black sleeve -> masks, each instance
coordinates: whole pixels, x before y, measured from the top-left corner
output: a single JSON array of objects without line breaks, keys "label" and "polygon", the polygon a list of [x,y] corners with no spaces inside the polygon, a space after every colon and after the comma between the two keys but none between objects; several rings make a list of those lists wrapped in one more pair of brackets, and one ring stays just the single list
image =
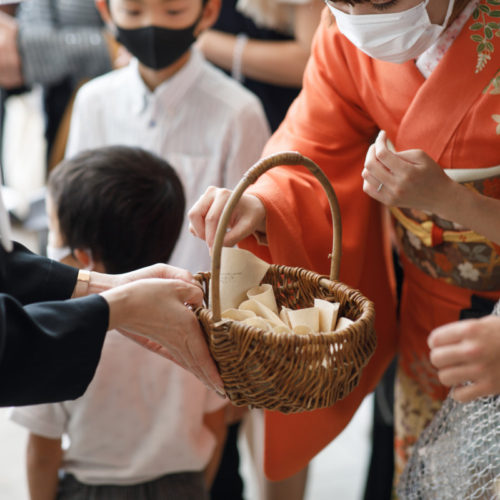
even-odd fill
[{"label": "black sleeve", "polygon": [[74,268],[34,254],[16,242],[13,252],[7,253],[0,247],[0,406],[33,404],[73,399],[82,395],[92,378],[98,363],[109,319],[109,308],[107,302],[99,295],[69,300],[75,285],[78,271]]},{"label": "black sleeve", "polygon": [[97,295],[65,301],[32,304],[24,307],[15,298],[0,293],[0,406],[22,405],[69,400],[82,395],[93,377],[98,363],[108,324],[109,314],[108,304],[101,296]]},{"label": "black sleeve", "polygon": [[15,243],[13,252],[5,252],[0,244],[0,293],[5,293],[14,297],[22,304],[27,304],[35,302],[62,300],[69,298],[74,290],[77,278],[78,270],[74,268],[32,253],[19,243]]}]

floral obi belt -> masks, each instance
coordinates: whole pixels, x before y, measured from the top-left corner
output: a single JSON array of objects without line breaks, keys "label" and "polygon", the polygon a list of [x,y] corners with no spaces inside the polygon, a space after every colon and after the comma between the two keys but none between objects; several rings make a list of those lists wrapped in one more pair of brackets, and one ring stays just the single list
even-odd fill
[{"label": "floral obi belt", "polygon": [[[392,207],[391,211],[395,219],[396,233],[405,256],[417,267],[434,278],[440,279],[452,285],[478,291],[489,291],[500,290],[500,245],[495,244],[479,234],[433,215],[417,210]],[[449,176],[469,188],[490,197],[500,199],[500,166],[488,168],[475,169],[445,170]]]}]

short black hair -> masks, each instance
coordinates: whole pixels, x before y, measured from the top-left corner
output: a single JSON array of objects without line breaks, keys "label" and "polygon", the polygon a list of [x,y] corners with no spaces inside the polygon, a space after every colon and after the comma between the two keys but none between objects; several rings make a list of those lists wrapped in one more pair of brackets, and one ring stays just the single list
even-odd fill
[{"label": "short black hair", "polygon": [[50,174],[48,181],[48,191],[54,203],[58,218],[63,243],[73,249],[90,249],[94,258],[100,260],[108,273],[122,273],[159,262],[167,262],[174,248],[182,226],[185,207],[185,199],[182,184],[173,168],[161,158],[140,148],[123,146],[110,146],[85,151],[60,163]]}]

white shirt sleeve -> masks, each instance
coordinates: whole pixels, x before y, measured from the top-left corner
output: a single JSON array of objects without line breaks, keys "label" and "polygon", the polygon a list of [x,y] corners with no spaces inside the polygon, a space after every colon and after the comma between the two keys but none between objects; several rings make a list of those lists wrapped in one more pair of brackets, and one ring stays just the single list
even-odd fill
[{"label": "white shirt sleeve", "polygon": [[97,104],[85,85],[77,92],[72,111],[69,132],[65,154],[66,159],[71,157],[84,150],[100,146],[101,139],[99,140],[100,131],[102,127],[95,117]]},{"label": "white shirt sleeve", "polygon": [[12,409],[9,413],[9,419],[14,422],[28,429],[31,433],[45,437],[55,439],[60,437],[65,433],[68,418],[68,414],[61,403],[54,403],[52,404],[42,404],[38,405],[17,407]]},{"label": "white shirt sleeve", "polygon": [[257,100],[246,106],[240,114],[234,118],[232,126],[230,127],[231,135],[227,138],[230,142],[229,151],[225,167],[223,182],[223,186],[232,189],[240,181],[244,174],[254,163],[260,159],[263,149],[270,136],[270,130],[261,102]]}]

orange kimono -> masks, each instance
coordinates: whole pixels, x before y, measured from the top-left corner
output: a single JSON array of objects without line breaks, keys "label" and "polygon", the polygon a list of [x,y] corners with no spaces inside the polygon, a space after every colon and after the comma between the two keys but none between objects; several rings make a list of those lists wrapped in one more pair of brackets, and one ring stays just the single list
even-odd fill
[{"label": "orange kimono", "polygon": [[[400,329],[396,328],[395,305],[382,206],[363,193],[361,175],[367,150],[381,128],[385,130],[397,150],[422,149],[444,168],[467,169],[500,165],[500,23],[500,7],[483,0],[427,81],[412,62],[399,65],[373,60],[357,49],[339,33],[326,11],[315,38],[312,55],[305,73],[303,89],[281,126],[268,143],[264,154],[287,150],[296,150],[311,158],[325,171],[336,191],[342,215],[343,239],[340,280],[361,291],[375,303],[378,345],[374,355],[363,372],[359,385],[348,397],[327,409],[292,415],[266,411],[265,472],[270,479],[279,480],[294,474],[344,429],[365,396],[373,390],[393,356],[398,352],[400,361],[398,380],[396,418],[401,433],[395,441],[404,447],[411,444],[439,406],[448,390],[439,384],[435,371],[428,360],[427,335],[438,325],[458,319],[460,310],[469,307],[472,293],[495,300],[500,298],[500,267],[499,248],[490,242],[449,242],[442,239],[443,231],[454,229],[422,212],[404,213],[403,218],[425,225],[432,238],[422,254],[410,251],[410,239],[419,247],[426,246],[397,221],[396,232],[401,244],[406,279],[402,299]],[[266,206],[268,246],[259,245],[253,237],[241,244],[263,258],[276,263],[303,267],[327,275],[331,227],[328,204],[321,187],[306,169],[285,166],[272,169],[260,178],[248,191],[261,199]],[[500,177],[469,185],[470,189],[482,189],[485,194],[500,198]],[[408,450],[402,449],[402,467]]]}]

